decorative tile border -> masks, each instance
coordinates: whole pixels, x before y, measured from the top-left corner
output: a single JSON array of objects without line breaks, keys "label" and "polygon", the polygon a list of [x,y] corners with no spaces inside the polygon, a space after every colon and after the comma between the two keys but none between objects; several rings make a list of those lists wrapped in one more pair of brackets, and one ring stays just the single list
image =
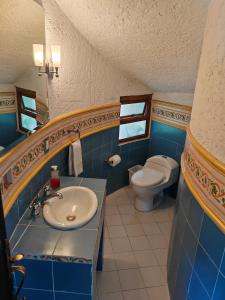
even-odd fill
[{"label": "decorative tile border", "polygon": [[0,114],[3,113],[11,112],[16,110],[16,96],[14,92],[4,93],[6,92],[0,92]]},{"label": "decorative tile border", "polygon": [[191,107],[162,101],[154,100],[153,99],[152,110],[152,120],[154,120],[160,122],[177,127],[185,131],[190,121],[191,115]]},{"label": "decorative tile border", "polygon": [[[64,115],[56,118],[50,122],[16,147],[10,151],[0,159],[0,178],[8,174],[10,175],[12,183],[7,187],[3,187],[3,202],[6,215],[20,193],[33,177],[42,167],[42,166],[59,152],[68,146],[78,138],[77,134],[71,131],[79,129],[81,138],[96,132],[119,125],[120,104],[112,105],[99,106]],[[49,150],[46,154],[44,151],[46,138],[49,142]]]},{"label": "decorative tile border", "polygon": [[221,229],[225,232],[225,173],[223,170],[224,166],[221,162],[222,168],[218,168],[213,162],[218,161],[209,154],[207,156],[202,153],[206,152],[205,148],[201,153],[201,147],[191,134],[190,129],[188,129],[187,133],[187,138],[184,152],[182,158],[182,170],[185,179],[187,183],[192,190],[200,204],[205,211]]},{"label": "decorative tile border", "polygon": [[[11,179],[12,183],[8,187],[4,187],[3,201],[5,210],[5,214],[7,214],[18,196],[28,183],[47,162],[58,153],[77,139],[77,135],[70,131],[78,129],[80,130],[81,138],[99,131],[112,127],[119,126],[120,108],[120,104],[111,104],[109,105],[102,105],[63,115],[52,120],[34,134],[7,153],[6,155],[0,158],[0,179],[7,174]],[[164,108],[182,112],[182,108],[189,116],[192,108],[166,102],[158,101],[153,101],[153,106],[152,119],[164,123],[184,129],[184,125],[180,126],[179,124],[183,122],[184,123],[188,120],[186,117],[185,121],[165,121],[166,117],[156,117],[156,112],[158,107],[166,107]],[[46,154],[44,151],[46,138],[49,142],[49,150]]]}]

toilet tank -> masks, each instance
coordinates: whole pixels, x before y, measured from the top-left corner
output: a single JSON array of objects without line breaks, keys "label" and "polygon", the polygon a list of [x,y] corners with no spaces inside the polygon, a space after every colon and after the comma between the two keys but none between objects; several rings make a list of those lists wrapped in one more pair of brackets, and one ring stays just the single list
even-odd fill
[{"label": "toilet tank", "polygon": [[177,180],[179,171],[179,164],[173,159],[167,156],[163,155],[155,155],[157,156],[153,156],[147,159],[145,164],[144,167],[152,168],[157,170],[163,172],[163,173],[167,179],[173,182],[174,182]]}]

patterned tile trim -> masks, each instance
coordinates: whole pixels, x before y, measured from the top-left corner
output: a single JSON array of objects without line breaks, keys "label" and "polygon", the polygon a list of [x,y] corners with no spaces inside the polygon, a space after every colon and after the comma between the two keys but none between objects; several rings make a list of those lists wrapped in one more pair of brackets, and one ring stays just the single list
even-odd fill
[{"label": "patterned tile trim", "polygon": [[63,256],[45,255],[27,255],[27,253],[24,257],[25,259],[40,260],[61,262],[74,263],[91,264],[92,264],[92,259],[80,258],[73,257],[69,256]]},{"label": "patterned tile trim", "polygon": [[[19,194],[32,178],[39,170],[41,165],[49,160],[64,148],[77,139],[77,135],[70,131],[79,128],[81,137],[101,130],[119,125],[119,115],[120,105],[106,105],[96,109],[84,111],[77,113],[66,115],[50,122],[44,127],[13,149],[1,159],[0,157],[0,178],[10,173],[12,182],[9,186],[4,188],[3,201],[6,215],[12,206]],[[47,138],[49,141],[49,150],[46,154],[44,151],[44,142]]]},{"label": "patterned tile trim", "polygon": [[168,124],[179,128],[185,130],[190,121],[191,115],[191,107],[187,106],[180,105],[172,103],[154,100],[153,99],[152,112],[152,119],[156,121]]},{"label": "patterned tile trim", "polygon": [[8,93],[6,93],[0,92],[0,113],[3,112],[10,110],[16,110],[16,96],[14,92]]},{"label": "patterned tile trim", "polygon": [[182,171],[188,180],[198,199],[200,204],[205,211],[221,229],[225,232],[225,176],[213,164],[200,154],[198,150],[192,142],[191,134],[188,134],[187,137],[185,148],[182,158]]}]

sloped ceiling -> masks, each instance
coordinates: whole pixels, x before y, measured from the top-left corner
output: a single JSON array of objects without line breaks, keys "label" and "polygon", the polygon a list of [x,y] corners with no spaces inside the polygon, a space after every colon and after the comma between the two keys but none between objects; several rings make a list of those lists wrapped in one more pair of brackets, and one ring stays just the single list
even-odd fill
[{"label": "sloped ceiling", "polygon": [[210,0],[75,0],[56,0],[61,9],[72,22],[77,29],[85,36],[94,47],[114,64],[129,75],[140,80],[155,91],[162,92],[177,92],[190,93],[194,91],[201,48],[208,6]]},{"label": "sloped ceiling", "polygon": [[44,43],[44,17],[43,8],[38,4],[32,0],[0,0],[0,83],[14,83],[18,77],[30,67],[33,65],[32,43]]}]

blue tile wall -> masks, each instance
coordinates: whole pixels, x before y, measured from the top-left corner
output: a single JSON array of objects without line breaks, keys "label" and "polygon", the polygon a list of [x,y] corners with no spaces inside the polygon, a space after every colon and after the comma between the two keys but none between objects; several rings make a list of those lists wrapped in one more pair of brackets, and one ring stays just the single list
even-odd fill
[{"label": "blue tile wall", "polygon": [[6,147],[22,136],[22,134],[17,131],[17,126],[16,113],[8,113],[6,114],[0,114],[0,129],[1,127],[0,134],[0,140],[1,146]]},{"label": "blue tile wall", "polygon": [[26,298],[24,299],[41,300],[55,300],[54,295],[55,294],[51,291],[38,290],[32,289],[22,289],[22,290],[19,296],[22,300],[24,296]]},{"label": "blue tile wall", "polygon": [[57,291],[63,291],[72,293],[89,294],[91,295],[92,274],[92,265],[90,264],[86,264],[80,263],[76,264],[72,263],[57,262],[53,262],[54,285],[54,290]]},{"label": "blue tile wall", "polygon": [[76,300],[74,299],[79,300],[92,300],[92,296],[90,295],[79,294],[71,293],[59,292],[55,292],[55,299],[53,300]]},{"label": "blue tile wall", "polygon": [[154,121],[152,121],[151,126],[150,145],[149,149],[150,153],[150,156],[156,155],[158,154],[167,155],[173,158],[179,162],[180,162],[181,155],[183,151],[184,146],[186,137],[186,132],[178,128],[164,124]]},{"label": "blue tile wall", "polygon": [[[26,278],[24,282],[23,288],[28,289],[47,290],[52,291],[53,289],[52,266],[52,262],[50,261],[46,261],[30,259],[23,259],[22,264],[26,269],[27,274]],[[16,286],[20,286],[19,285],[21,281],[21,277],[20,273],[16,273]],[[18,262],[19,265],[22,262]]]},{"label": "blue tile wall", "polygon": [[168,283],[170,292],[171,300],[220,300],[225,299],[225,236],[220,230],[202,210],[197,201],[189,190],[181,174],[179,184],[179,188],[177,198],[176,211],[169,248],[168,265]]},{"label": "blue tile wall", "polygon": [[[150,140],[149,147],[149,156],[159,155],[158,154],[170,156],[178,162],[180,163],[181,155],[183,151],[185,143],[186,136],[186,132],[178,128],[155,121],[152,121],[151,126]],[[177,193],[177,183],[165,190],[166,193],[175,198]]]}]

